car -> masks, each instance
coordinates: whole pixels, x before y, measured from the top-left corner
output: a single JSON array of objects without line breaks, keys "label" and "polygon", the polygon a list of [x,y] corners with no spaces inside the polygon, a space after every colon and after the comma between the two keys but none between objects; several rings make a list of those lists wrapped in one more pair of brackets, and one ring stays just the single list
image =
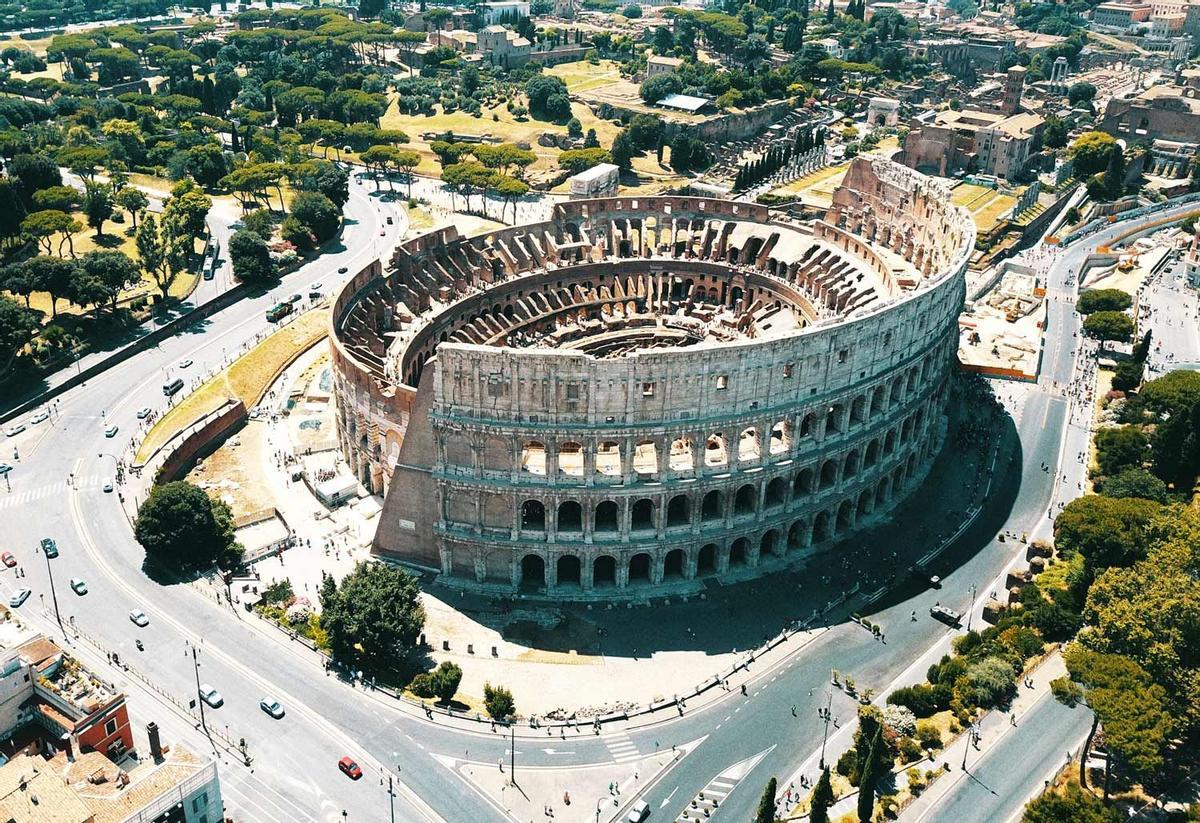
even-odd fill
[{"label": "car", "polygon": [[931,616],[951,626],[958,626],[961,621],[961,615],[956,611],[948,607],[939,604],[931,607],[930,612]]},{"label": "car", "polygon": [[37,424],[49,419],[50,413],[48,409],[42,409],[33,415],[30,419],[30,424]]},{"label": "car", "polygon": [[287,302],[294,304],[300,302],[302,299],[302,295],[299,293],[294,293],[287,298]]},{"label": "car", "polygon": [[193,365],[194,361],[189,358],[180,362],[178,366],[179,368],[184,369],[188,368]]},{"label": "car", "polygon": [[214,272],[211,270],[205,270],[203,274],[203,279],[207,281],[213,280],[215,276]]},{"label": "car", "polygon": [[360,779],[363,775],[361,768],[353,759],[348,756],[343,756],[338,762],[339,769],[351,779],[356,780]]},{"label": "car", "polygon": [[5,566],[11,568],[17,566],[17,561],[14,555],[8,551],[4,551],[0,556],[0,561],[2,561]]},{"label": "car", "polygon": [[136,414],[138,420],[143,420],[149,417],[154,411],[149,407],[142,407]]},{"label": "car", "polygon": [[119,430],[118,426],[114,425],[106,429],[105,434],[106,438],[111,438],[115,437]]},{"label": "car", "polygon": [[140,609],[135,608],[129,612],[129,619],[136,625],[140,627],[144,627],[148,626],[149,622],[148,618],[144,612]]},{"label": "car", "polygon": [[76,577],[70,579],[70,588],[75,591],[76,594],[81,596],[87,594],[88,590],[86,583],[83,579]]},{"label": "car", "polygon": [[6,463],[0,463],[0,476],[6,475],[12,470],[12,466]]},{"label": "car", "polygon": [[340,266],[337,270],[339,274],[344,274],[348,272],[348,267],[344,266]]},{"label": "car", "polygon": [[59,553],[59,550],[55,541],[51,538],[43,538],[40,543],[42,551],[44,552],[46,557],[52,559],[58,557]]},{"label": "car", "polygon": [[384,236],[386,235],[386,231],[387,230],[381,229],[379,233],[380,236]]},{"label": "car", "polygon": [[394,224],[394,220],[392,216],[387,216],[386,221],[387,225],[392,225]]},{"label": "car", "polygon": [[113,483],[111,479],[106,478],[102,485],[102,489],[104,493],[111,493],[113,490]]},{"label": "car", "polygon": [[259,705],[262,710],[275,719],[281,719],[285,713],[283,706],[277,699],[270,697],[264,697],[260,699]]},{"label": "car", "polygon": [[223,697],[218,690],[208,684],[201,684],[199,691],[200,698],[213,709],[223,706],[224,701]]},{"label": "car", "polygon": [[23,424],[20,424],[10,427],[5,430],[5,435],[8,437],[14,437],[20,434],[26,430],[26,426]]},{"label": "car", "polygon": [[934,575],[929,578],[930,585],[934,588],[941,588],[941,580],[940,576]]},{"label": "car", "polygon": [[31,594],[31,590],[27,587],[23,587],[16,592],[10,597],[9,602],[10,607],[15,608],[20,607],[28,598]]},{"label": "car", "polygon": [[323,288],[323,283],[320,281],[315,281],[309,285],[309,291],[321,291]]},{"label": "car", "polygon": [[644,799],[636,803],[630,810],[627,817],[628,823],[641,823],[649,816],[650,812],[649,804]]}]

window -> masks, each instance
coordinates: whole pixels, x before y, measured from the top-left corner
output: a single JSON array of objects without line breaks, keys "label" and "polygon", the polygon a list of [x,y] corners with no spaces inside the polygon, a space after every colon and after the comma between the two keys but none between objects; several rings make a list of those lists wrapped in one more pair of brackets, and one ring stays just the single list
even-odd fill
[{"label": "window", "polygon": [[783,375],[784,379],[790,379],[794,376],[795,364],[791,363],[784,364]]},{"label": "window", "polygon": [[110,736],[116,733],[117,729],[117,722],[115,718],[110,718],[105,724],[104,728],[106,736]]},{"label": "window", "polygon": [[719,375],[716,379],[716,389],[720,391],[723,390],[727,390],[729,381],[728,375]]},{"label": "window", "polygon": [[198,812],[207,807],[208,803],[207,792],[203,792],[198,796],[192,799],[192,808],[193,812]]},{"label": "window", "polygon": [[656,384],[653,382],[642,383],[642,396],[647,398],[654,397]]},{"label": "window", "polygon": [[838,364],[842,364],[846,362],[848,358],[848,349],[843,349],[838,352],[837,359]]},{"label": "window", "polygon": [[568,400],[579,400],[579,384],[572,383],[567,385],[566,392],[566,396]]}]

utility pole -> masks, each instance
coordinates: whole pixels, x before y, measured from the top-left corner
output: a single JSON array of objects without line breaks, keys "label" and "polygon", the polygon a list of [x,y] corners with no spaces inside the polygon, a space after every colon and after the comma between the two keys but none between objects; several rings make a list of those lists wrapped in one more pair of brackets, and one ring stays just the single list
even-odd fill
[{"label": "utility pole", "polygon": [[977,584],[971,584],[971,605],[968,613],[968,617],[966,629],[967,633],[971,631],[971,625],[975,600],[977,592]]},{"label": "utility pole", "polygon": [[48,571],[51,593],[57,621],[62,631],[66,634],[62,621],[58,603],[50,559],[49,555],[44,552],[42,552],[45,557]]},{"label": "utility pole", "polygon": [[825,770],[825,751],[828,735],[828,730],[831,717],[832,687],[827,692],[828,698],[827,705],[824,716],[824,730],[820,758],[820,769]]},{"label": "utility pole", "polygon": [[516,785],[515,778],[515,720],[510,720],[510,781],[514,786]]},{"label": "utility pole", "polygon": [[196,696],[200,711],[201,726],[207,731],[206,720],[204,706],[204,701],[201,695],[200,690],[199,665],[196,645],[191,644],[191,648],[194,665],[194,669],[196,682]]},{"label": "utility pole", "polygon": [[393,786],[393,778],[389,772],[388,779],[388,789],[390,809],[390,815],[391,823],[395,823],[394,795]]},{"label": "utility pole", "polygon": [[963,759],[961,768],[966,773],[966,767],[967,757],[977,729],[973,723],[967,730],[967,736],[964,751]]}]

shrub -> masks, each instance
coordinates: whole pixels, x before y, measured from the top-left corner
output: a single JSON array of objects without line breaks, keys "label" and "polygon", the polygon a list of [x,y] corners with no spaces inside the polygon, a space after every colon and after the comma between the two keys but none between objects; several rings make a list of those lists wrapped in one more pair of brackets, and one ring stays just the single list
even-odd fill
[{"label": "shrub", "polygon": [[1012,665],[1000,657],[992,656],[973,663],[969,666],[963,679],[959,684],[964,700],[976,706],[987,708],[998,705],[1008,698],[1014,689],[1016,673]]},{"label": "shrub", "polygon": [[916,733],[917,739],[922,747],[930,752],[941,748],[942,744],[940,732],[936,724],[927,720],[917,721]]},{"label": "shrub", "polygon": [[915,733],[917,722],[914,712],[910,708],[896,704],[886,706],[883,712],[884,725],[901,737],[909,737]]},{"label": "shrub", "polygon": [[906,771],[909,791],[915,797],[919,796],[928,785],[920,769],[913,768]]},{"label": "shrub", "polygon": [[484,684],[484,699],[485,707],[491,717],[498,720],[503,720],[515,714],[515,703],[511,691],[501,686],[493,686],[489,683]]},{"label": "shrub", "polygon": [[1068,677],[1064,676],[1051,681],[1050,685],[1053,696],[1060,702],[1070,707],[1074,707],[1083,699],[1083,691],[1081,686],[1074,682]]},{"label": "shrub", "polygon": [[856,784],[855,777],[858,771],[858,754],[856,749],[850,748],[843,753],[839,758],[836,765],[835,770],[838,774],[851,780],[851,782]]},{"label": "shrub", "polygon": [[918,741],[911,737],[901,737],[899,744],[899,749],[901,756],[903,762],[907,763],[919,760],[924,756],[924,750]]},{"label": "shrub", "polygon": [[911,710],[916,717],[928,717],[949,707],[951,693],[949,687],[943,684],[932,686],[924,683],[897,689],[890,694],[887,700],[889,704],[906,707]]},{"label": "shrub", "polygon": [[444,661],[430,674],[430,683],[434,693],[442,703],[450,703],[457,691],[462,678],[462,671],[460,667],[449,661]]},{"label": "shrub", "polygon": [[420,673],[413,677],[408,687],[409,691],[419,697],[428,699],[435,696],[432,680],[428,673]]}]

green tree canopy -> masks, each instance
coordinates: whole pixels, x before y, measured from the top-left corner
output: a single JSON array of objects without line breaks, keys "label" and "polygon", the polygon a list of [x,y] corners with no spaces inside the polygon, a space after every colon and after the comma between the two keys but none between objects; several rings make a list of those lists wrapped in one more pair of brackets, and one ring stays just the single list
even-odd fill
[{"label": "green tree canopy", "polygon": [[205,491],[185,481],[178,481],[155,486],[139,508],[134,527],[135,536],[146,552],[149,561],[180,569],[201,569],[216,564],[226,569],[240,560],[241,549],[236,542],[230,509],[224,502],[210,497]]},{"label": "green tree canopy", "polygon": [[1039,795],[1027,804],[1022,819],[1022,823],[1120,823],[1123,819],[1118,810],[1105,804],[1101,799],[1081,789],[1078,783],[1073,782],[1066,785],[1064,791],[1048,791]]},{"label": "green tree canopy", "polygon": [[809,817],[810,823],[828,823],[829,819],[828,811],[836,799],[832,788],[830,770],[826,767],[822,772],[815,786],[810,799],[810,813]]},{"label": "green tree canopy", "polygon": [[276,277],[275,266],[265,240],[257,234],[244,229],[236,232],[231,236],[228,245],[228,251],[235,277],[243,282],[258,284],[263,284],[272,281]]},{"label": "green tree canopy", "polygon": [[1133,320],[1123,312],[1115,311],[1098,311],[1089,315],[1084,322],[1083,329],[1085,335],[1101,341],[1122,342],[1127,342],[1131,339],[1134,329]]},{"label": "green tree canopy", "polygon": [[1119,149],[1116,139],[1107,133],[1100,131],[1090,131],[1082,134],[1074,141],[1067,152],[1074,162],[1074,170],[1077,176],[1082,178],[1103,172],[1107,169],[1113,151]]},{"label": "green tree canopy", "polygon": [[36,314],[18,302],[0,293],[0,370],[5,370],[12,360],[13,356],[32,340],[39,328]]},{"label": "green tree canopy", "polygon": [[449,704],[457,692],[463,676],[461,668],[453,662],[443,660],[430,675],[430,680],[433,693],[442,704]]},{"label": "green tree canopy", "polygon": [[759,802],[754,819],[754,823],[774,823],[775,819],[775,800],[777,789],[777,780],[773,775],[769,780],[764,789]]},{"label": "green tree canopy", "polygon": [[332,578],[326,578],[321,589],[321,626],[327,632],[335,658],[373,674],[390,670],[415,648],[426,617],[415,578],[405,570],[383,563],[359,562],[340,584],[333,584]]},{"label": "green tree canopy", "polygon": [[1057,516],[1054,526],[1055,543],[1060,552],[1068,554],[1078,552],[1084,557],[1086,566],[1094,572],[1114,566],[1127,566],[1144,557],[1151,526],[1162,508],[1152,501],[1135,498],[1116,499],[1098,495],[1087,495],[1071,501]]},{"label": "green tree canopy", "polygon": [[489,716],[497,720],[505,720],[515,715],[515,702],[511,691],[502,686],[494,686],[489,683],[484,684],[484,704]]},{"label": "green tree canopy", "polygon": [[1165,504],[1167,497],[1167,485],[1147,469],[1130,467],[1104,479],[1101,489],[1102,495],[1112,498],[1139,498]]},{"label": "green tree canopy", "polygon": [[1076,303],[1076,309],[1079,313],[1087,315],[1097,311],[1124,311],[1132,306],[1132,298],[1127,292],[1114,288],[1105,288],[1103,289],[1089,289],[1080,294]]},{"label": "green tree canopy", "polygon": [[1097,452],[1097,460],[1102,475],[1112,475],[1126,468],[1139,468],[1148,456],[1149,440],[1140,426],[1132,425],[1100,429],[1095,436],[1095,444]]}]

